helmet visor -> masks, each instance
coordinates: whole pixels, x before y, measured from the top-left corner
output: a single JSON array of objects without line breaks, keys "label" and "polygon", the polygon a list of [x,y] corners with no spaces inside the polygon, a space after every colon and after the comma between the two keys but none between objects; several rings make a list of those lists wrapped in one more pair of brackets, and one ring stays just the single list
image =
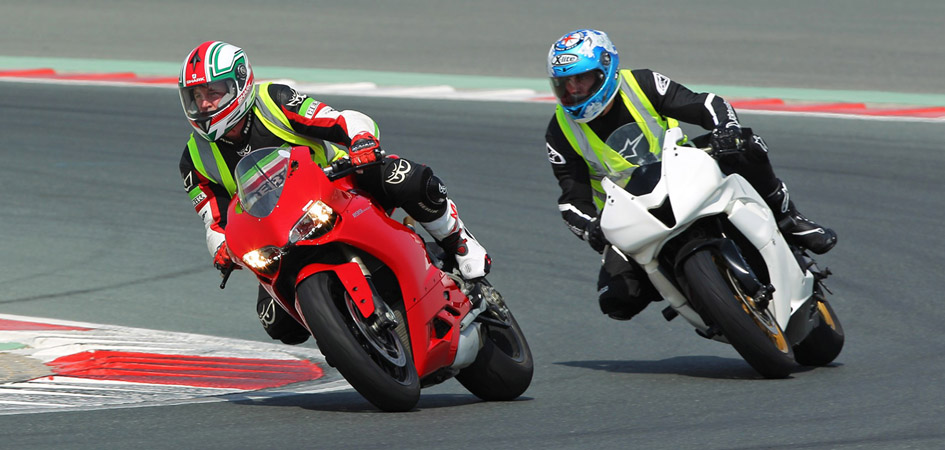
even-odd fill
[{"label": "helmet visor", "polygon": [[180,89],[181,99],[186,115],[193,120],[206,119],[227,108],[237,96],[238,90],[235,81],[231,79],[224,79],[218,81],[186,87]]},{"label": "helmet visor", "polygon": [[551,78],[551,84],[555,95],[562,106],[572,106],[581,104],[600,90],[604,82],[605,76],[602,70],[597,69],[586,72],[563,77],[555,77]]}]

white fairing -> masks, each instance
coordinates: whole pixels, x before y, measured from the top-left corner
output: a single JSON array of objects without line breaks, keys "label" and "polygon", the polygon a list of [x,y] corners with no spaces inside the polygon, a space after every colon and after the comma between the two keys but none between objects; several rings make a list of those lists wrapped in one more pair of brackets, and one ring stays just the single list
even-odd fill
[{"label": "white fairing", "polygon": [[[802,272],[793,254],[778,229],[774,217],[759,194],[739,175],[723,175],[715,160],[701,149],[673,145],[684,137],[681,130],[676,128],[667,131],[662,157],[662,172],[660,180],[654,189],[646,195],[634,196],[605,177],[602,183],[608,198],[600,218],[602,231],[612,245],[644,267],[654,285],[680,314],[700,329],[705,329],[704,323],[688,305],[688,301],[658,269],[657,255],[666,242],[683,231],[698,218],[724,213],[729,219],[758,249],[768,265],[771,283],[776,288],[769,308],[783,329],[787,327],[790,314],[812,295],[813,287],[813,274]],[[647,211],[664,204],[667,199],[671,203],[676,223],[670,228]]]}]

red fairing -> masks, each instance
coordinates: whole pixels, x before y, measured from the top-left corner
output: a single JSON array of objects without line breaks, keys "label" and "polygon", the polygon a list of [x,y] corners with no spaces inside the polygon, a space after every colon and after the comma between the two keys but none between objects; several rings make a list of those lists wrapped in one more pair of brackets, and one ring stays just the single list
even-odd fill
[{"label": "red fairing", "polygon": [[[258,218],[237,210],[238,200],[230,203],[226,236],[229,247],[237,257],[267,246],[286,247],[290,231],[301,218],[306,207],[319,199],[337,213],[333,228],[324,235],[297,243],[291,247],[290,252],[320,251],[319,247],[337,243],[371,254],[391,269],[398,282],[404,300],[414,362],[418,375],[422,377],[452,364],[456,355],[460,336],[460,320],[470,311],[470,302],[449,277],[430,262],[423,240],[414,231],[392,218],[361,191],[355,189],[348,177],[330,182],[319,165],[312,162],[308,148],[299,147],[292,149],[292,162],[277,205],[267,217]],[[277,292],[275,279],[291,279],[293,288],[313,274],[328,271],[335,272],[363,316],[368,317],[375,311],[370,287],[358,264],[351,262],[336,264],[318,262],[294,269],[296,273],[281,273],[287,267],[280,267],[274,275],[256,274],[262,285],[301,323],[306,324],[298,311],[295,298],[285,298],[296,293]],[[449,331],[436,333],[433,326],[435,317],[449,325]]]}]

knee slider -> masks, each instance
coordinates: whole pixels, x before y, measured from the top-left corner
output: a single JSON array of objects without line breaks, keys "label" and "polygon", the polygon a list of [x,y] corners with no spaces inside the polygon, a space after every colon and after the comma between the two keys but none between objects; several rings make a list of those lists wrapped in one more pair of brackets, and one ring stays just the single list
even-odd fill
[{"label": "knee slider", "polygon": [[291,315],[286,312],[271,298],[259,298],[257,302],[257,313],[260,321],[268,335],[275,340],[279,340],[286,344],[295,345],[305,342],[310,336],[308,330],[296,321]]},{"label": "knee slider", "polygon": [[424,165],[414,163],[405,159],[396,159],[386,164],[384,168],[384,190],[394,203],[419,222],[429,222],[442,215],[446,207],[446,189],[442,182],[435,176],[430,168]]},{"label": "knee slider", "polygon": [[416,197],[416,193],[420,192],[423,187],[426,172],[431,170],[426,166],[414,163],[406,159],[400,158],[395,159],[388,159],[383,168],[383,182],[385,191],[395,198],[409,198],[411,193]]},{"label": "knee slider", "polygon": [[446,202],[448,195],[446,186],[436,175],[432,173],[432,170],[428,170],[429,174],[425,183],[425,200],[429,206],[442,207]]},{"label": "knee slider", "polygon": [[619,320],[628,320],[643,310],[653,299],[644,292],[639,281],[623,275],[617,275],[599,287],[599,305],[602,313]]},{"label": "knee slider", "polygon": [[602,312],[612,318],[619,320],[628,320],[643,310],[650,302],[660,300],[661,296],[649,280],[643,269],[611,249],[605,252],[604,261],[598,279],[599,304]]}]

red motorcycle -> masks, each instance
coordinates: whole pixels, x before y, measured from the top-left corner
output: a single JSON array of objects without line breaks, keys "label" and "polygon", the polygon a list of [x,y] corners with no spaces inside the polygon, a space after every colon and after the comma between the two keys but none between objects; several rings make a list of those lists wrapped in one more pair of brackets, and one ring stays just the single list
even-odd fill
[{"label": "red motorcycle", "polygon": [[383,411],[411,411],[419,400],[420,389],[455,377],[467,389],[482,400],[513,400],[522,394],[530,384],[534,368],[531,353],[522,331],[498,292],[484,278],[468,282],[452,270],[441,248],[432,242],[425,242],[412,227],[393,219],[364,192],[357,189],[350,176],[356,169],[345,158],[325,169],[314,163],[307,147],[259,148],[241,159],[236,168],[237,198],[230,204],[226,234],[228,248],[285,310],[312,333],[328,364],[336,368],[361,395]]}]

